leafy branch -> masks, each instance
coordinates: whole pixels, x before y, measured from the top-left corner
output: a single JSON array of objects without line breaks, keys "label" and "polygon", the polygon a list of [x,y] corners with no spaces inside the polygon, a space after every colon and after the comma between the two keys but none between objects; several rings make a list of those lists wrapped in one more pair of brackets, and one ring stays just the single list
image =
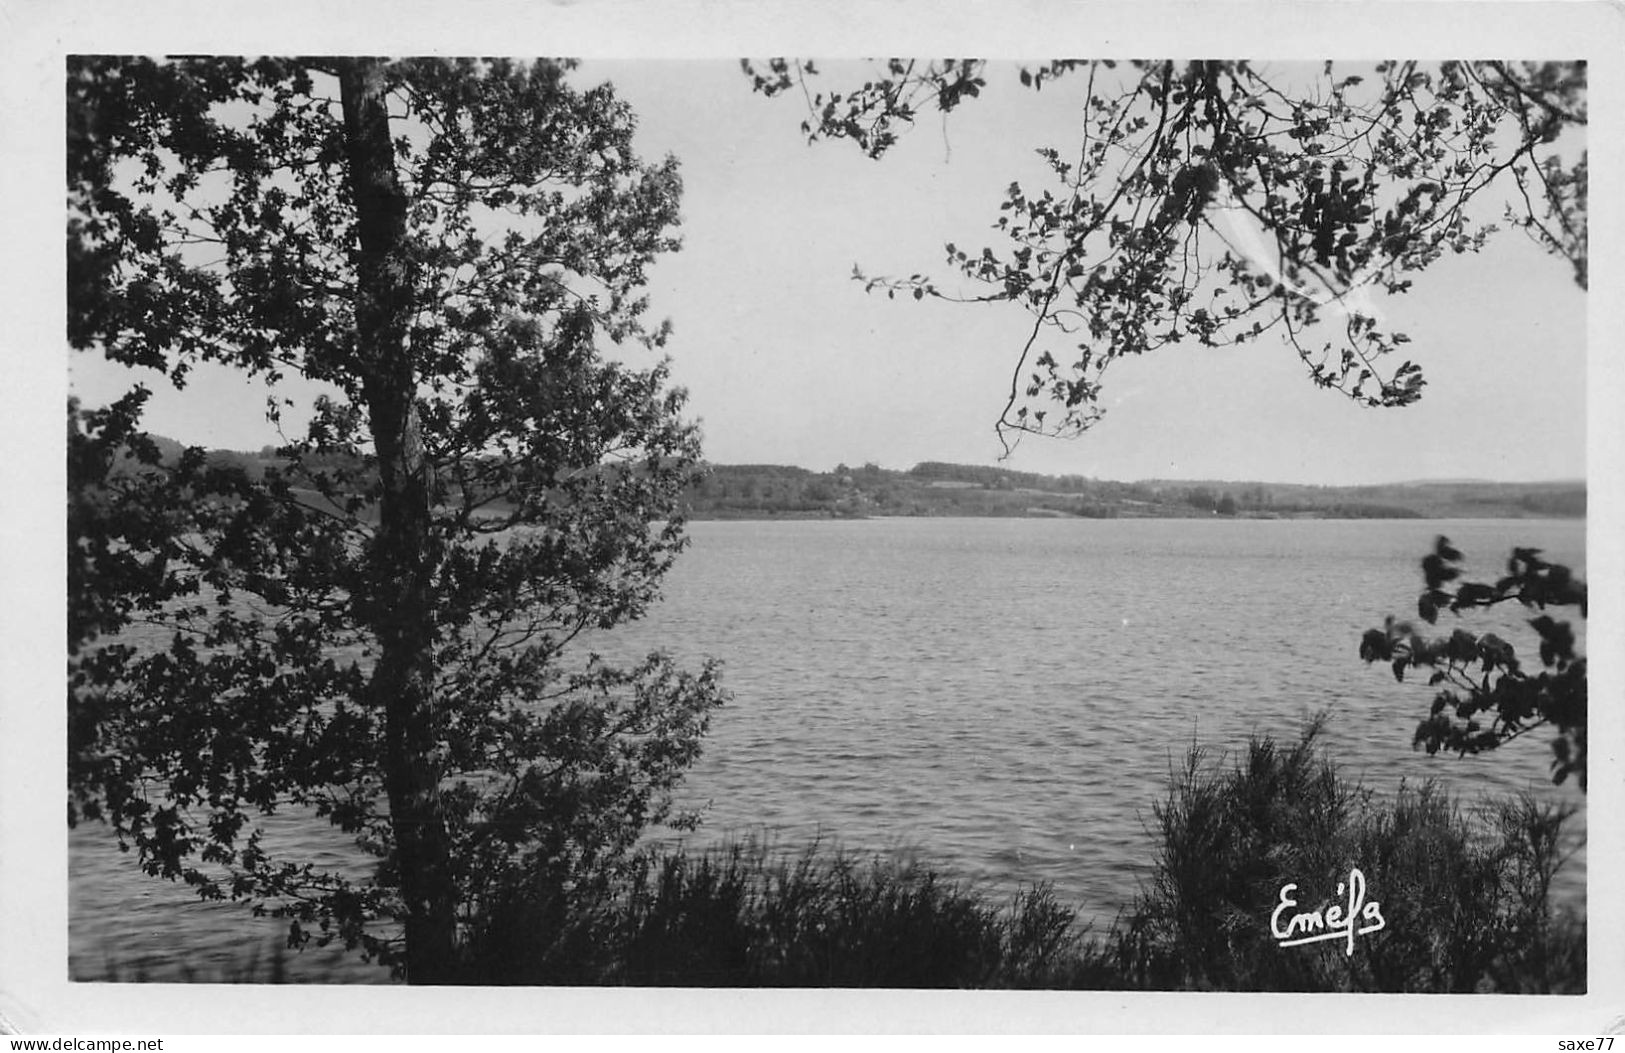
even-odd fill
[{"label": "leafy branch", "polygon": [[1360,657],[1367,662],[1389,662],[1396,680],[1402,681],[1409,670],[1430,669],[1428,684],[1439,688],[1427,718],[1418,725],[1413,743],[1433,755],[1441,749],[1463,755],[1492,750],[1539,727],[1550,726],[1558,732],[1553,742],[1552,780],[1559,785],[1574,774],[1583,792],[1587,783],[1587,697],[1586,658],[1578,650],[1574,627],[1544,612],[1549,608],[1575,607],[1583,620],[1587,614],[1587,589],[1567,566],[1546,562],[1536,548],[1514,548],[1504,576],[1494,582],[1460,581],[1462,555],[1441,535],[1422,564],[1426,587],[1418,601],[1418,617],[1431,626],[1445,610],[1457,616],[1511,602],[1542,612],[1527,622],[1539,636],[1540,669],[1531,672],[1520,660],[1513,645],[1493,633],[1476,634],[1460,627],[1446,637],[1426,637],[1410,622],[1388,617],[1383,628],[1367,630],[1360,644]]},{"label": "leafy branch", "polygon": [[[1577,282],[1585,284],[1586,162],[1565,132],[1585,126],[1585,64],[1382,62],[1363,73],[1276,74],[1247,62],[1060,62],[1018,69],[1021,86],[1034,91],[1086,69],[1077,162],[1064,162],[1055,149],[1039,149],[1059,187],[1038,189],[1011,182],[994,226],[1008,244],[970,252],[947,244],[946,263],[978,293],[963,293],[926,274],[893,278],[854,273],[868,291],[964,303],[1014,302],[1033,315],[1033,325],[1012,353],[1010,393],[994,427],[1007,452],[1023,434],[1077,436],[1101,419],[1102,375],[1111,362],[1189,339],[1207,347],[1237,346],[1277,331],[1302,361],[1312,382],[1368,406],[1402,406],[1418,401],[1426,384],[1420,366],[1397,352],[1411,338],[1385,324],[1372,294],[1400,295],[1442,254],[1477,251],[1496,228],[1480,219],[1472,203],[1508,174],[1523,208],[1507,217],[1575,266]],[[742,65],[755,90],[770,97],[799,86],[808,109],[807,138],[851,140],[871,158],[881,158],[928,106],[945,113],[983,94],[988,64],[979,60],[887,61],[853,91],[814,92],[811,62],[777,59]],[[1342,316],[1340,331],[1320,337],[1327,312]]]}]

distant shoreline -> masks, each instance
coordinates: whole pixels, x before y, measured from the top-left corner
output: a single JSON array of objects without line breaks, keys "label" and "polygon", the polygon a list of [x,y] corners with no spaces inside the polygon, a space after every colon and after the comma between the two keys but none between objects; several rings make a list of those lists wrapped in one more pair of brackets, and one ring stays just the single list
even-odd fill
[{"label": "distant shoreline", "polygon": [[[1073,475],[1055,476],[984,466],[925,461],[906,470],[838,465],[826,473],[784,465],[707,465],[687,490],[684,503],[689,520],[797,520],[950,517],[1128,519],[1583,519],[1587,511],[1587,486],[1583,480],[1513,483],[1461,479],[1350,486],[1199,480],[1147,480],[1129,483]],[[210,466],[240,469],[256,480],[287,462],[269,446],[256,453],[219,450],[206,452]],[[366,476],[370,462],[357,451],[322,454],[321,461]],[[184,447],[172,440],[152,435],[166,464],[178,460]],[[500,496],[487,503],[494,514],[508,507]]]},{"label": "distant shoreline", "polygon": [[827,522],[853,522],[939,518],[980,519],[1038,519],[1061,520],[1122,519],[1168,521],[1200,520],[1231,521],[1314,521],[1401,520],[1435,521],[1480,519],[1487,520],[1580,521],[1586,518],[1584,514],[1515,514],[1379,515],[1322,514],[1309,512],[1284,515],[1244,513],[1222,517],[1216,513],[1189,515],[1178,514],[1148,515],[1089,516],[1045,511],[973,514],[950,512],[915,514],[839,514],[817,511],[711,513],[695,511],[685,515],[688,522],[772,521]]},{"label": "distant shoreline", "polygon": [[846,519],[927,517],[1217,519],[1584,519],[1588,507],[1585,482],[1508,483],[1461,480],[1336,487],[1252,482],[1158,480],[1127,483],[1074,476],[1048,476],[987,467],[925,462],[903,472],[869,465],[854,469],[843,465],[822,473],[791,466],[759,465],[714,465],[688,490],[688,517],[693,520],[760,519]]}]

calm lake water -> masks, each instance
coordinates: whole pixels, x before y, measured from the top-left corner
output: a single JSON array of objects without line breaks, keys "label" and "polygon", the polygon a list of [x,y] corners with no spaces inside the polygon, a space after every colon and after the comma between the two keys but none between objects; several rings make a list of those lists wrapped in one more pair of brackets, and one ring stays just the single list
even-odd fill
[{"label": "calm lake water", "polygon": [[[1289,738],[1314,711],[1331,710],[1325,744],[1345,766],[1382,790],[1434,776],[1465,795],[1533,788],[1547,798],[1584,805],[1577,788],[1550,786],[1548,736],[1533,735],[1489,756],[1431,759],[1410,749],[1410,737],[1433,692],[1357,659],[1359,636],[1389,613],[1411,614],[1421,586],[1419,559],[1443,532],[1467,555],[1469,577],[1497,577],[1513,545],[1533,545],[1583,571],[1585,534],[1582,521],[1383,521],[886,519],[848,522],[704,522],[691,525],[692,546],[667,580],[666,601],[647,620],[591,642],[606,655],[634,655],[659,647],[692,659],[720,657],[734,701],[715,716],[705,755],[684,786],[684,803],[707,808],[704,827],[686,837],[690,848],[756,834],[793,851],[813,838],[863,852],[901,851],[1001,895],[1044,880],[1103,926],[1130,903],[1152,859],[1151,808],[1190,743],[1231,751],[1261,732]],[[95,826],[70,832],[70,965],[75,978],[226,979],[257,961],[263,975],[282,930],[229,905],[198,905],[184,889],[141,876]],[[270,833],[320,861],[363,864],[329,828],[279,816]],[[309,951],[287,962],[292,979],[380,981],[379,970]],[[1469,625],[1502,633],[1521,645],[1533,636],[1514,609]],[[1560,878],[1559,898],[1584,905],[1584,851]]]}]

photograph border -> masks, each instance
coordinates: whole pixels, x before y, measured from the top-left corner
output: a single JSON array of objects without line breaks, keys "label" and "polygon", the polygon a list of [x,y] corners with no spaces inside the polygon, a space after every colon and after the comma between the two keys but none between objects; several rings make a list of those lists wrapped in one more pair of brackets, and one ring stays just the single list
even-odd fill
[{"label": "photograph border", "polygon": [[1595,682],[1588,815],[1622,815],[1620,749],[1625,691],[1625,556],[1619,528],[1625,465],[1625,363],[1618,351],[1625,323],[1619,190],[1625,157],[1625,8],[1591,0],[1533,0],[1529,2],[1065,3],[1054,0],[890,0],[838,3],[733,0],[417,3],[153,3],[122,11],[88,1],[0,0],[7,26],[0,137],[10,161],[4,174],[7,344],[13,366],[0,409],[5,445],[3,491],[9,498],[0,573],[6,599],[0,649],[0,1023],[25,1033],[590,1033],[763,1032],[797,1033],[1318,1032],[1600,1033],[1625,1027],[1625,953],[1610,935],[1625,932],[1625,895],[1619,894],[1625,823],[1592,822],[1588,846],[1589,986],[1585,996],[1391,996],[993,992],[711,990],[216,986],[70,982],[67,970],[67,853],[60,789],[65,772],[62,405],[67,393],[62,250],[63,62],[74,53],[246,53],[509,54],[528,41],[547,54],[625,58],[727,58],[795,53],[820,58],[899,54],[970,54],[992,58],[1209,56],[1374,59],[1392,51],[1406,57],[1587,58],[1596,130],[1591,140],[1593,290],[1588,302],[1587,576],[1591,586],[1589,670]]}]

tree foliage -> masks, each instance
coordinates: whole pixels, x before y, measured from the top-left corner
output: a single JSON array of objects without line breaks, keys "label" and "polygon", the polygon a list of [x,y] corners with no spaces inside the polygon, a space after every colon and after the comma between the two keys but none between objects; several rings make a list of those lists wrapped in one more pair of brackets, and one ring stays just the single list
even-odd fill
[{"label": "tree foliage", "polygon": [[[81,58],[68,65],[69,342],[183,387],[199,363],[219,363],[266,382],[272,421],[293,407],[284,379],[320,385],[304,433],[285,436],[277,461],[255,475],[194,449],[167,459],[139,426],[145,386],[106,409],[69,408],[70,820],[105,819],[146,870],[290,920],[290,943],[343,941],[419,982],[455,979],[459,920],[505,884],[537,877],[582,882],[616,864],[648,824],[671,817],[670,790],[697,755],[710,712],[723,698],[713,666],[686,673],[664,654],[618,669],[585,652],[586,638],[644,613],[684,542],[680,497],[699,467],[698,436],[662,363],[639,369],[605,356],[600,345],[659,349],[667,327],[645,322],[644,270],[656,255],[675,250],[680,181],[674,159],[645,164],[632,151],[633,114],[608,85],[577,91],[563,62]],[[332,822],[378,862],[361,873],[306,858],[262,836],[258,817],[292,808]]]},{"label": "tree foliage", "polygon": [[1430,669],[1428,684],[1439,687],[1428,717],[1417,728],[1413,742],[1433,755],[1442,749],[1464,755],[1490,750],[1541,726],[1554,728],[1552,778],[1558,785],[1574,774],[1582,790],[1586,788],[1587,742],[1587,695],[1586,658],[1579,652],[1573,626],[1546,613],[1548,608],[1576,607],[1582,620],[1587,614],[1587,589],[1568,567],[1547,562],[1535,548],[1514,548],[1504,576],[1494,582],[1460,581],[1462,554],[1442,535],[1422,564],[1426,587],[1418,601],[1418,616],[1432,626],[1444,610],[1457,615],[1514,601],[1540,613],[1528,622],[1539,636],[1540,669],[1527,670],[1511,643],[1492,633],[1477,634],[1458,627],[1447,637],[1426,637],[1410,622],[1388,617],[1383,628],[1366,631],[1359,652],[1364,661],[1390,663],[1396,680],[1403,680],[1408,670]]},{"label": "tree foliage", "polygon": [[[1099,420],[1102,379],[1112,362],[1186,340],[1217,348],[1280,334],[1303,361],[1313,382],[1374,407],[1416,402],[1424,385],[1422,369],[1399,350],[1410,338],[1383,322],[1371,293],[1400,294],[1443,253],[1477,250],[1495,227],[1477,201],[1491,185],[1505,185],[1513,202],[1502,218],[1570,262],[1579,285],[1587,284],[1587,155],[1580,140],[1587,118],[1584,63],[1382,62],[1355,72],[1332,66],[1283,72],[1245,61],[1063,61],[1011,70],[1022,86],[1037,92],[1061,78],[1086,78],[1072,142],[1036,148],[1050,173],[1047,187],[1010,183],[995,223],[1003,247],[945,247],[944,265],[959,279],[951,286],[921,273],[902,279],[854,274],[869,289],[959,302],[1015,302],[1033,317],[1014,359],[1010,389],[995,428],[1007,449],[1024,434],[1075,435]],[[819,92],[813,62],[778,59],[742,65],[756,90],[772,97],[798,87],[809,109],[802,128],[810,139],[846,139],[878,159],[925,113],[946,113],[982,95],[991,72],[984,60],[886,61],[860,87]]]}]

